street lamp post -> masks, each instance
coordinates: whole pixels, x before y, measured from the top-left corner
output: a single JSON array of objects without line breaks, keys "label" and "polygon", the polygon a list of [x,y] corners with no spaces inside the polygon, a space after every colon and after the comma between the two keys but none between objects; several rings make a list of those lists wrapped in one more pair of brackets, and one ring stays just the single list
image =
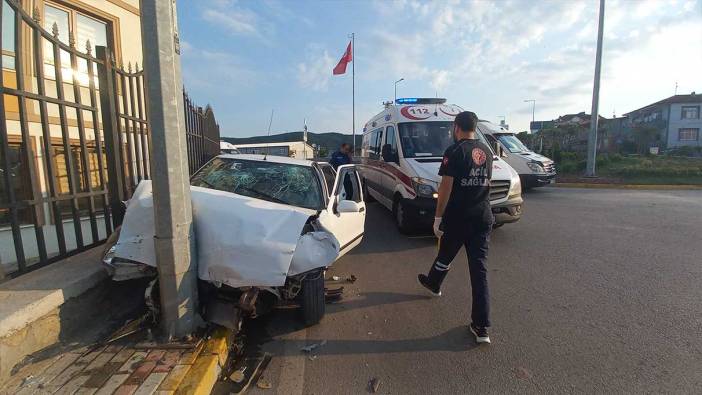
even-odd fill
[{"label": "street lamp post", "polygon": [[[524,102],[531,102],[532,104],[532,124],[534,123],[535,119],[535,104],[536,100],[534,99],[526,99],[528,100],[524,100]],[[531,126],[530,124],[530,130],[529,130],[531,133]]]},{"label": "street lamp post", "polygon": [[394,100],[393,105],[396,102],[397,98],[397,84],[400,82],[404,81],[404,78],[400,78],[399,80],[395,81],[394,86]]}]

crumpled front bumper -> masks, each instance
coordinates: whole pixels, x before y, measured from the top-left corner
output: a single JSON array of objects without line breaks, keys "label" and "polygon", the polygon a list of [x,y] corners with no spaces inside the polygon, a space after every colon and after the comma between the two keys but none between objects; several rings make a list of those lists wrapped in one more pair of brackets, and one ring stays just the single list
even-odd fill
[{"label": "crumpled front bumper", "polygon": [[495,218],[495,224],[501,224],[517,222],[521,218],[523,201],[522,196],[517,196],[511,198],[504,202],[492,206],[492,211]]}]

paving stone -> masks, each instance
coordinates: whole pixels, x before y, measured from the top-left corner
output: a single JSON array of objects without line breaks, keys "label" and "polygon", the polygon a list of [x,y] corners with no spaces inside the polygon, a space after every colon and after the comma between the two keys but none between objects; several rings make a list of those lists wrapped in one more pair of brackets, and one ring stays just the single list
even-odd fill
[{"label": "paving stone", "polygon": [[154,393],[165,378],[169,373],[151,373],[142,384],[135,393],[135,395],[150,395]]},{"label": "paving stone", "polygon": [[126,362],[117,370],[121,373],[131,373],[135,371],[144,361],[148,353],[144,351],[137,351],[132,354]]},{"label": "paving stone", "polygon": [[180,358],[181,352],[179,351],[168,351],[158,362],[154,369],[154,373],[165,373],[169,372],[176,364]]},{"label": "paving stone", "polygon": [[174,392],[182,381],[188,372],[192,365],[175,365],[158,388],[159,391],[169,391]]},{"label": "paving stone", "polygon": [[146,379],[156,365],[156,361],[145,361],[132,373],[125,383],[125,385],[141,385]]},{"label": "paving stone", "polygon": [[97,369],[91,372],[89,378],[83,385],[83,387],[92,388],[96,389],[102,387],[118,369],[122,366],[122,362],[108,362],[108,363]]},{"label": "paving stone", "polygon": [[123,363],[125,362],[134,354],[135,350],[130,348],[124,348],[116,354],[114,358],[110,361],[113,362],[119,362]]},{"label": "paving stone", "polygon": [[115,391],[113,395],[131,395],[135,393],[139,386],[137,385],[122,385]]},{"label": "paving stone", "polygon": [[114,393],[126,380],[129,376],[129,374],[117,374],[110,377],[108,381],[97,391],[96,395],[110,395]]},{"label": "paving stone", "polygon": [[77,391],[85,382],[89,377],[89,375],[84,374],[80,374],[75,376],[58,390],[56,393],[58,395],[71,395]]}]

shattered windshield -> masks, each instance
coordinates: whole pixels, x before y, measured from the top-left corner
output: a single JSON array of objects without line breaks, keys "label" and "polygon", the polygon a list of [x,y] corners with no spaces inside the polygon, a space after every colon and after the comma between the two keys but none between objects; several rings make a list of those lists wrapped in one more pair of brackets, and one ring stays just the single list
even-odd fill
[{"label": "shattered windshield", "polygon": [[313,209],[319,209],[323,206],[322,197],[319,181],[312,167],[262,161],[255,161],[227,158],[216,158],[194,175],[190,185],[230,192],[241,195],[284,204]]}]

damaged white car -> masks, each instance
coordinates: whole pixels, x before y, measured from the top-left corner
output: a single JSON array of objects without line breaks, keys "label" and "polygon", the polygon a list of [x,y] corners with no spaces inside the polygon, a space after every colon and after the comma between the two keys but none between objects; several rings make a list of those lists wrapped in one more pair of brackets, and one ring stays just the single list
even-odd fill
[{"label": "damaged white car", "polygon": [[[365,208],[358,175],[353,165],[340,166],[336,172],[327,164],[274,156],[248,155],[219,155],[193,175],[191,183],[196,262],[201,283],[200,295],[206,310],[202,313],[207,319],[226,325],[230,313],[256,315],[278,306],[300,306],[305,323],[310,325],[318,322],[324,314],[325,302],[324,271],[336,260],[360,243],[364,234]],[[141,181],[129,203],[121,228],[108,242],[108,248],[103,261],[116,281],[155,275],[156,262],[153,242],[154,232],[153,200],[150,181]]]}]

